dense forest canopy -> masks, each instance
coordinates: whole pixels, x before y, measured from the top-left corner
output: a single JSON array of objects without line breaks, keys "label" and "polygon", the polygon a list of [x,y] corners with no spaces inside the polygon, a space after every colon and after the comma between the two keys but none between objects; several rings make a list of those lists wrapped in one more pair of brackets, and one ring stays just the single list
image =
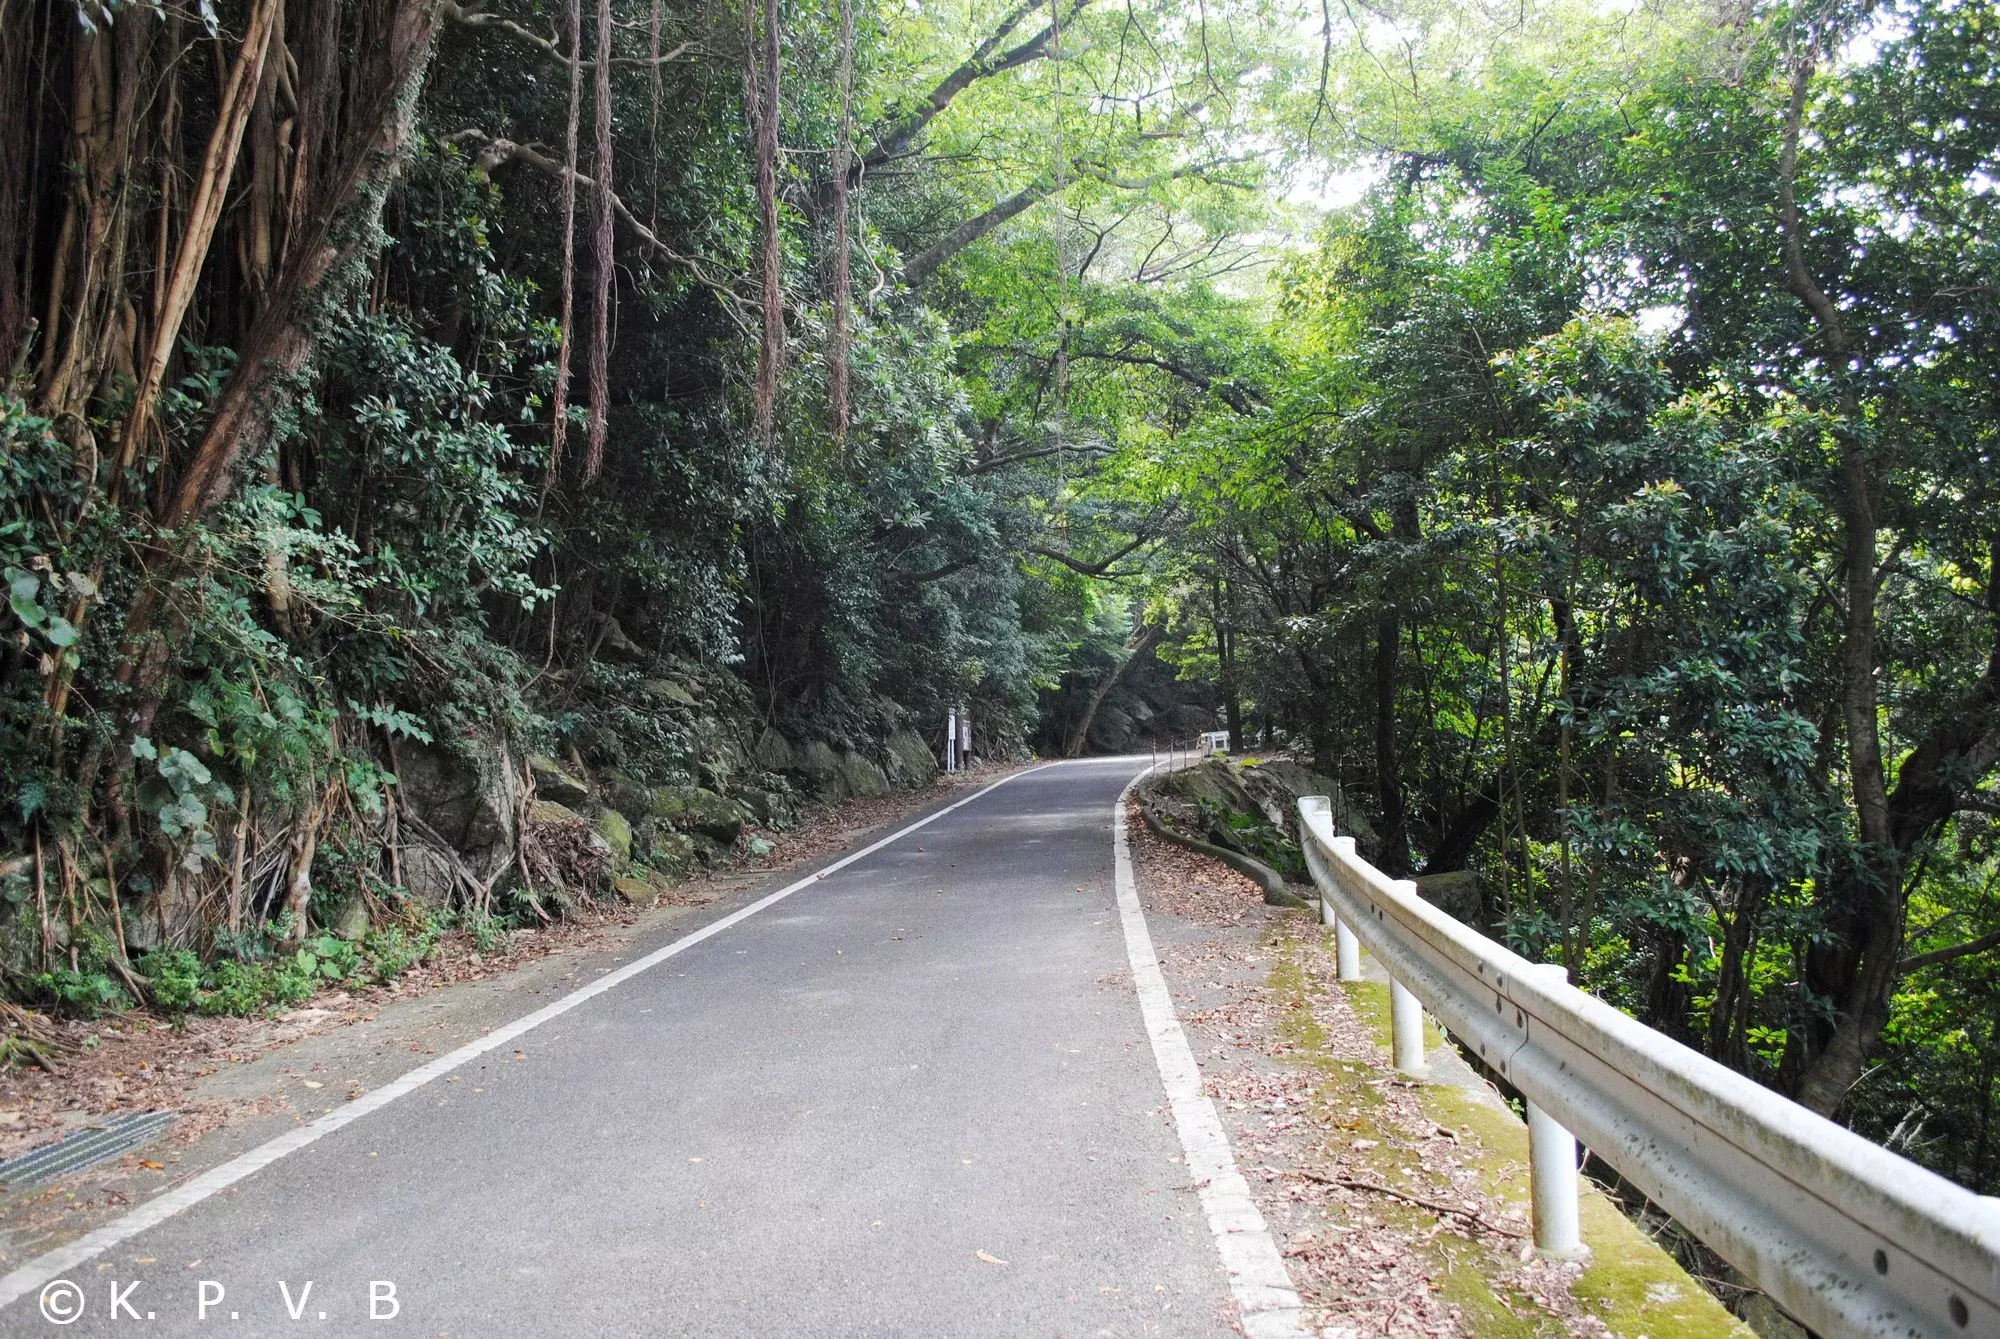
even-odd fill
[{"label": "dense forest canopy", "polygon": [[[2000,504],[1995,192],[2000,173],[2000,14],[1989,0],[1784,4],[1003,0],[956,5],[635,0],[0,0],[0,558],[10,590],[1,727],[7,990],[46,1007],[254,1007],[256,973],[338,924],[391,958],[441,918],[545,917],[605,873],[557,815],[505,870],[444,861],[446,893],[419,907],[406,843],[438,835],[409,798],[426,767],[515,772],[530,753],[640,796],[740,788],[776,823],[805,741],[841,740],[880,760],[969,708],[985,755],[1122,749],[1211,727],[1310,757],[1370,817],[1369,855],[1394,874],[1457,875],[1475,920],[1648,1022],[1985,1192],[2000,1188],[1993,1106],[2000,1062]],[[703,854],[662,821],[614,854],[658,869]]]}]

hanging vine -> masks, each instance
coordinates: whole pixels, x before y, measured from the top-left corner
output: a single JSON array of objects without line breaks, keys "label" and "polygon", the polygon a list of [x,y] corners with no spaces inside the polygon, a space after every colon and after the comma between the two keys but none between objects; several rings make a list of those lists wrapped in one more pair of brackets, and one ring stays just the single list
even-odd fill
[{"label": "hanging vine", "polygon": [[614,30],[610,0],[598,0],[595,51],[595,136],[596,180],[593,195],[594,206],[592,338],[588,379],[589,413],[583,477],[586,483],[595,479],[601,469],[607,428],[609,396],[608,368],[614,251],[613,166],[614,149],[611,94]]},{"label": "hanging vine", "polygon": [[567,0],[564,44],[570,55],[565,147],[560,187],[562,227],[557,359],[551,416],[550,454],[543,486],[544,499],[557,480],[567,437],[569,380],[573,345],[575,212],[582,66],[580,0]]},{"label": "hanging vine", "polygon": [[760,263],[762,322],[754,398],[753,426],[761,441],[774,441],[777,391],[785,360],[785,332],[782,287],[782,246],[777,195],[777,172],[781,84],[781,29],[777,0],[762,0],[761,68],[752,36],[754,26],[747,6],[745,13],[746,100],[754,127],[755,183],[761,238]]},{"label": "hanging vine", "polygon": [[844,442],[849,424],[849,354],[851,335],[851,243],[849,217],[853,133],[852,118],[854,20],[853,0],[839,0],[839,27],[838,76],[840,96],[839,124],[832,157],[833,208],[832,213],[832,326],[829,338],[828,373],[829,406],[836,438]]}]

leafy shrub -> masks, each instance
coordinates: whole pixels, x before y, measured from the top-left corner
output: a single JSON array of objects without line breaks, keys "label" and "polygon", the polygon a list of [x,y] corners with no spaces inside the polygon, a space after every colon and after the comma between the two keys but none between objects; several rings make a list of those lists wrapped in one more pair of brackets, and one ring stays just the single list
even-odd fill
[{"label": "leafy shrub", "polygon": [[34,989],[42,996],[50,1000],[56,1010],[63,1013],[93,1018],[109,1012],[117,1012],[130,1008],[132,1001],[122,985],[106,971],[69,967],[63,964],[33,978]]},{"label": "leafy shrub", "polygon": [[361,964],[361,951],[355,944],[329,935],[320,935],[308,939],[293,958],[293,965],[309,979],[322,979],[330,983],[344,982],[359,971]]},{"label": "leafy shrub", "polygon": [[394,926],[371,931],[362,942],[363,951],[367,959],[370,972],[378,982],[387,982],[430,956],[437,944],[442,927],[434,922],[428,922],[414,936],[401,927]]},{"label": "leafy shrub", "polygon": [[215,963],[205,977],[207,988],[200,995],[194,1011],[207,1015],[251,1016],[277,1007],[286,1007],[303,1001],[312,994],[318,983],[285,960],[273,964],[240,962],[225,959]]},{"label": "leafy shrub", "polygon": [[160,949],[146,955],[134,965],[152,980],[155,1005],[171,1014],[197,1013],[208,1016],[249,1016],[303,1003],[321,988],[337,985],[363,985],[390,980],[427,956],[437,944],[438,926],[428,924],[414,936],[400,927],[374,931],[358,944],[329,934],[314,935],[295,949],[276,950],[273,942],[283,935],[239,936],[227,946],[234,953],[207,964],[187,949]]},{"label": "leafy shrub", "polygon": [[183,1012],[196,1008],[204,982],[203,966],[197,954],[185,949],[162,949],[146,955],[136,966],[151,979],[155,1002],[161,1008],[169,1012]]},{"label": "leafy shrub", "polygon": [[40,1000],[59,1013],[90,1018],[131,1008],[134,1001],[112,970],[114,948],[94,927],[83,925],[78,930],[71,962],[59,961],[30,980],[31,989]]},{"label": "leafy shrub", "polygon": [[475,950],[483,955],[490,954],[503,940],[507,931],[511,926],[511,921],[504,917],[468,912],[463,925],[472,940]]}]

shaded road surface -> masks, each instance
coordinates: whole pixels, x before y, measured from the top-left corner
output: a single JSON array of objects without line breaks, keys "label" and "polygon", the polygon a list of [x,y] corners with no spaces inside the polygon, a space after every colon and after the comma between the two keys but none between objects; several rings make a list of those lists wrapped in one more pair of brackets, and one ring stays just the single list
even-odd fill
[{"label": "shaded road surface", "polygon": [[[1106,759],[1029,772],[294,1153],[63,1274],[83,1289],[84,1314],[58,1331],[27,1294],[0,1311],[0,1334],[563,1336],[744,1334],[753,1336],[1210,1335],[1228,1333],[1230,1289],[1185,1166],[1136,1001],[1113,886],[1112,802],[1142,763]],[[110,1293],[138,1281],[113,1318]]]}]

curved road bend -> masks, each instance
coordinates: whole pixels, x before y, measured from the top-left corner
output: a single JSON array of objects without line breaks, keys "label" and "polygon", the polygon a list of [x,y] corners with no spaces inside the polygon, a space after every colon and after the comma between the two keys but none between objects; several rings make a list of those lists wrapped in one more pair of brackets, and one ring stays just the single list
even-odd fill
[{"label": "curved road bend", "polygon": [[0,1335],[446,1335],[485,1339],[567,1336],[1203,1336],[1229,1333],[1236,1306],[1177,1135],[1135,992],[1114,882],[1113,802],[1144,762],[1116,758],[1030,771],[283,1158],[63,1273],[83,1289],[84,1314],[59,1330],[38,1311],[40,1283],[0,1311]]}]

